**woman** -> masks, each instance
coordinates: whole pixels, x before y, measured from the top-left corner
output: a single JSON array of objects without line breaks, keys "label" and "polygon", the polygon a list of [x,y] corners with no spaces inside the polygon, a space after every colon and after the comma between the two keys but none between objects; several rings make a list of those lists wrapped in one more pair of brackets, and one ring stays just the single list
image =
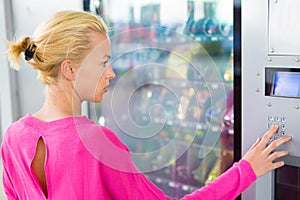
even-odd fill
[{"label": "woman", "polygon": [[[113,132],[106,128],[97,125],[80,114],[82,101],[100,102],[107,89],[109,82],[115,75],[109,63],[110,53],[110,44],[107,34],[107,27],[99,18],[86,12],[70,11],[62,11],[54,15],[41,26],[35,33],[33,37],[25,37],[20,42],[9,44],[8,57],[13,67],[19,69],[18,61],[20,54],[24,52],[25,58],[39,73],[41,81],[45,84],[45,103],[39,111],[33,114],[29,114],[12,124],[8,129],[2,144],[3,180],[6,195],[8,199],[128,199],[170,199],[133,166],[134,165],[128,149]],[[240,162],[236,163],[225,173],[213,182],[185,197],[182,199],[233,199],[237,196],[260,176],[272,170],[284,165],[283,161],[272,162],[277,158],[287,155],[287,151],[272,152],[274,149],[292,138],[288,136],[283,137],[268,145],[267,144],[269,139],[276,131],[278,127],[273,127],[260,139],[253,145]]]}]

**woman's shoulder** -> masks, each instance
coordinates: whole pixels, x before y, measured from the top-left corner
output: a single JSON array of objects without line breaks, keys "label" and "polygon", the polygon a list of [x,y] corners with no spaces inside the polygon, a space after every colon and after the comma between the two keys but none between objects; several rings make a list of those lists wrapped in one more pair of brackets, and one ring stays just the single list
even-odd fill
[{"label": "woman's shoulder", "polygon": [[27,129],[26,125],[27,124],[23,122],[26,122],[28,119],[28,115],[26,115],[22,117],[15,121],[10,125],[7,128],[5,132],[4,136],[7,137],[11,136],[13,134],[17,134],[22,132],[22,130]]},{"label": "woman's shoulder", "polygon": [[128,148],[112,130],[106,127],[96,124],[92,122],[88,122],[80,125],[77,130],[79,137],[85,148],[94,158],[110,168],[120,170],[118,171],[133,172],[138,172],[132,161],[130,152]]},{"label": "woman's shoulder", "polygon": [[98,143],[102,143],[98,145],[105,146],[114,146],[123,150],[128,151],[129,151],[128,147],[123,143],[119,137],[114,131],[107,127],[103,126],[97,124],[91,120],[88,120],[84,123],[82,123],[77,127],[76,128],[80,138],[85,144],[89,144],[89,147],[91,144]]}]

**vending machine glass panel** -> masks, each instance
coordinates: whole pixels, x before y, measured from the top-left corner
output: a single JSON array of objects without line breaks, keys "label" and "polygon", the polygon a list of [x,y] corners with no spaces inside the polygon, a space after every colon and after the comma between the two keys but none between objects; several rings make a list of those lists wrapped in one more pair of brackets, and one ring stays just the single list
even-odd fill
[{"label": "vending machine glass panel", "polygon": [[101,103],[97,104],[89,104],[89,115],[96,122],[113,130],[129,148],[136,165],[148,178],[168,195],[174,198],[180,198],[212,181],[226,170],[233,164],[234,148],[234,134],[233,49],[233,0],[212,1],[208,0],[180,0],[170,1],[162,0],[154,1],[138,0],[134,1],[122,0],[91,0],[85,2],[85,10],[101,16],[108,25],[111,44],[111,58],[110,63],[117,77],[110,81],[110,86]]}]

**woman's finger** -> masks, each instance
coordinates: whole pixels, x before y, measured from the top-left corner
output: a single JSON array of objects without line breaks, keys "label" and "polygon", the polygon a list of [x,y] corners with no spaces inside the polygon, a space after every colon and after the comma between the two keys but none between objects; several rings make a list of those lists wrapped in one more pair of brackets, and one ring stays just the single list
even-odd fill
[{"label": "woman's finger", "polygon": [[272,162],[277,159],[281,157],[286,156],[288,155],[288,151],[284,151],[286,150],[282,151],[278,151],[274,152],[269,155],[268,159]]},{"label": "woman's finger", "polygon": [[266,149],[266,150],[268,154],[275,150],[276,148],[285,143],[291,140],[292,137],[290,136],[284,136],[282,137],[277,139],[270,143]]},{"label": "woman's finger", "polygon": [[266,132],[263,136],[261,142],[262,147],[260,148],[265,148],[267,145],[271,137],[275,134],[278,129],[278,125],[276,124]]},{"label": "woman's finger", "polygon": [[277,161],[279,162],[274,162],[272,165],[271,171],[272,170],[276,169],[283,166],[284,166],[285,162],[284,164],[284,161]]},{"label": "woman's finger", "polygon": [[254,148],[260,143],[261,139],[262,138],[257,138],[256,142],[249,148],[252,149]]}]

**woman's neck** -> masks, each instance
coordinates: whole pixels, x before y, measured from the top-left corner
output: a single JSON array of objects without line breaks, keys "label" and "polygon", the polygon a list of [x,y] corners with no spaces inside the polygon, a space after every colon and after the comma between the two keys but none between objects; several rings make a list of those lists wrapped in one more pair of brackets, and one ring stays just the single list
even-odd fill
[{"label": "woman's neck", "polygon": [[80,116],[81,114],[81,103],[82,103],[77,94],[72,90],[74,89],[70,88],[69,89],[56,86],[46,86],[45,89],[45,100],[44,104],[40,110],[34,114],[32,115],[35,117],[43,121],[51,121],[67,117],[74,116]]}]

